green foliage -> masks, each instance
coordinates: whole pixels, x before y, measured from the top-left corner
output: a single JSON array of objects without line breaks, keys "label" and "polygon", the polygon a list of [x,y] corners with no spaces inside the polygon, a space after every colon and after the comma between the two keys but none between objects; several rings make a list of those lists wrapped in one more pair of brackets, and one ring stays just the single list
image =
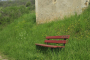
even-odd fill
[{"label": "green foliage", "polygon": [[[13,20],[15,21],[13,22],[1,31],[0,32],[0,52],[2,52],[2,53],[10,58],[14,58],[16,60],[89,60],[90,58],[90,36],[89,38],[90,34],[90,7],[88,7],[88,9],[82,13],[83,14],[77,16],[77,15],[69,17],[70,18],[64,18],[66,19],[62,20],[54,22],[42,24],[40,25],[36,25],[36,19],[35,12],[33,13],[25,14],[17,19]],[[42,50],[41,48],[37,49],[36,48],[35,43],[39,43],[44,44],[45,37],[48,36],[59,36],[62,35],[70,35],[70,38],[68,40],[68,44],[65,45],[65,49],[60,50],[54,49],[54,51],[50,50],[52,49],[45,48]]]},{"label": "green foliage", "polygon": [[30,7],[31,6],[31,2],[27,2],[26,7]]},{"label": "green foliage", "polygon": [[[0,10],[1,12],[3,8],[1,7],[0,7]],[[1,16],[2,15],[0,11],[0,15]]]},{"label": "green foliage", "polygon": [[26,6],[22,6],[16,7],[18,6],[14,6],[12,7],[7,7],[2,9],[0,15],[0,24],[4,24],[3,25],[7,23],[13,22],[14,20],[15,19],[16,19],[26,13],[29,13],[30,11],[31,10],[25,7]]},{"label": "green foliage", "polygon": [[14,1],[1,1],[0,3],[0,7],[7,7],[14,6],[18,6],[22,5],[26,6],[27,2],[31,2],[32,6],[36,5],[35,4],[35,0],[16,0]]},{"label": "green foliage", "polygon": [[0,12],[3,8],[4,7],[0,7]]}]

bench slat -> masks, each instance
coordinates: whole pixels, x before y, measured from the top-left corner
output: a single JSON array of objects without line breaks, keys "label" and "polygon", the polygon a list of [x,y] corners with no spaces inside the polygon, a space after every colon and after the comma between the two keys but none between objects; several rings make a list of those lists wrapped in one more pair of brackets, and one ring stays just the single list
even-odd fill
[{"label": "bench slat", "polygon": [[69,39],[70,35],[64,35],[62,36],[47,36],[46,39]]},{"label": "bench slat", "polygon": [[54,48],[64,48],[66,46],[56,46],[52,45],[40,44],[35,44],[35,45],[47,47]]},{"label": "bench slat", "polygon": [[67,41],[65,40],[46,40],[43,42],[48,43],[61,43],[66,44]]}]

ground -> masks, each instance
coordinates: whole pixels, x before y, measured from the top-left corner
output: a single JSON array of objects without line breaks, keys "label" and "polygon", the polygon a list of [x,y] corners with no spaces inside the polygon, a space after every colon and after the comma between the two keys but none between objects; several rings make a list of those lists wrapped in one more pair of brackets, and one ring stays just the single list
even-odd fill
[{"label": "ground", "polygon": [[0,57],[0,60],[9,60],[7,59],[3,59],[1,55]]}]

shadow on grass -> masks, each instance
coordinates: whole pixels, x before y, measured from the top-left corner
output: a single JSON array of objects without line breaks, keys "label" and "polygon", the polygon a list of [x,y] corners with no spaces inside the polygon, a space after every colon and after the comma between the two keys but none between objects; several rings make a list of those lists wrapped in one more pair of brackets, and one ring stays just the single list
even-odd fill
[{"label": "shadow on grass", "polygon": [[62,49],[64,51],[66,49],[62,48],[52,48],[39,46],[36,46],[37,53],[38,52],[45,54],[52,53],[57,54],[61,52]]}]

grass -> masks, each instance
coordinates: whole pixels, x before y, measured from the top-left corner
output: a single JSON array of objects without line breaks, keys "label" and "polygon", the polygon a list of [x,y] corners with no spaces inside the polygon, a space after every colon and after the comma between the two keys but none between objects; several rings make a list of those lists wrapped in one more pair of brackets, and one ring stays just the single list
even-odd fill
[{"label": "grass", "polygon": [[[2,30],[0,32],[0,52],[5,55],[9,57],[9,58],[14,58],[16,60],[89,60],[90,58],[90,36],[89,38],[90,34],[90,7],[87,7],[89,8],[82,13],[82,14],[77,16],[77,15],[72,16],[68,18],[63,19],[65,20],[60,20],[55,22],[47,23],[39,25],[36,25],[35,19],[36,19],[35,17],[35,13],[24,14],[24,15],[19,18],[15,20],[14,21],[14,22],[9,25]],[[45,37],[48,36],[57,36],[59,35],[70,35],[70,38],[68,40],[68,44],[66,44],[65,49],[60,50],[59,52],[56,50],[55,49],[53,53],[50,49],[45,48],[45,50],[44,51],[39,49],[40,50],[36,49],[35,43],[39,43],[44,44]],[[10,59],[12,60],[14,59]]]}]

